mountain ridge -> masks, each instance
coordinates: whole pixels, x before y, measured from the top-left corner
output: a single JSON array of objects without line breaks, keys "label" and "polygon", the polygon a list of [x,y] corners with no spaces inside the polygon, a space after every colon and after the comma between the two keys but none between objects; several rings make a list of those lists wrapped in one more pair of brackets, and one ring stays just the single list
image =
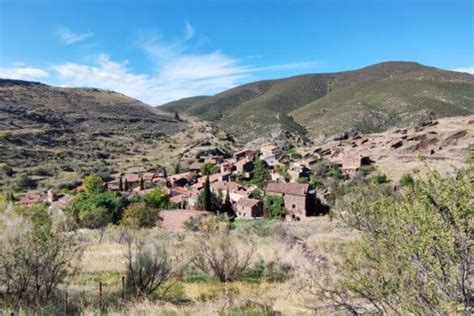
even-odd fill
[{"label": "mountain ridge", "polygon": [[[474,113],[474,76],[469,74],[439,69],[414,62],[390,61],[368,66],[360,69],[331,73],[307,74],[278,79],[259,81],[242,85],[209,97],[201,98],[196,102],[191,98],[187,98],[185,102],[176,101],[160,106],[162,110],[170,112],[175,111],[182,112],[206,120],[214,122],[245,142],[263,135],[267,136],[280,130],[305,134],[305,130],[310,137],[325,136],[353,129],[357,129],[364,132],[378,132],[397,125],[415,124],[429,116],[445,116],[468,115]],[[288,117],[283,123],[277,118]],[[363,93],[357,93],[359,87]],[[451,103],[455,105],[449,109]]]}]

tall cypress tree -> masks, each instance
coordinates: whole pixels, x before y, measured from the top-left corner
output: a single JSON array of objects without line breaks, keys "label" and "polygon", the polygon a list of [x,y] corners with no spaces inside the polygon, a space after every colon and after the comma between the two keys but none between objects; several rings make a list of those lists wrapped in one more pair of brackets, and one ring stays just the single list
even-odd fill
[{"label": "tall cypress tree", "polygon": [[140,179],[140,190],[144,190],[144,180],[142,176]]},{"label": "tall cypress tree", "polygon": [[123,190],[123,180],[121,176],[119,179],[119,191],[122,192]]},{"label": "tall cypress tree", "polygon": [[129,180],[125,179],[125,186],[124,187],[125,191],[128,191],[129,190],[129,186],[128,181]]},{"label": "tall cypress tree", "polygon": [[222,206],[222,213],[226,214],[231,221],[234,220],[235,216],[235,212],[234,212],[230,198],[230,194],[228,189],[226,192],[226,195],[224,203]]},{"label": "tall cypress tree", "polygon": [[211,212],[212,210],[211,192],[210,188],[210,184],[209,175],[208,175],[205,182],[204,189],[204,204],[205,210]]}]

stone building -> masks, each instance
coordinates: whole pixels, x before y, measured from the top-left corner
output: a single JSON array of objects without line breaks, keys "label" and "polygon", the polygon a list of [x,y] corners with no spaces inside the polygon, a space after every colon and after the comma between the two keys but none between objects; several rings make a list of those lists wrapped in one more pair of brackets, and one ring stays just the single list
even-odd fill
[{"label": "stone building", "polygon": [[237,217],[237,218],[246,219],[253,219],[263,217],[263,204],[260,200],[248,198],[241,198],[235,205],[235,210]]},{"label": "stone building", "polygon": [[283,197],[284,201],[284,206],[287,213],[287,216],[293,220],[300,220],[306,218],[304,217],[315,215],[317,212],[316,199],[315,192],[310,190],[309,184],[289,183],[280,183],[270,182],[265,189],[266,194]]}]

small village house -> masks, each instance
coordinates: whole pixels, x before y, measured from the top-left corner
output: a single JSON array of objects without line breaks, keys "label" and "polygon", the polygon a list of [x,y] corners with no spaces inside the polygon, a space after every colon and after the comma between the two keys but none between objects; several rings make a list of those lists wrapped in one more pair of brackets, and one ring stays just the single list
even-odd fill
[{"label": "small village house", "polygon": [[289,183],[280,183],[270,182],[265,189],[266,194],[270,195],[281,196],[284,200],[284,206],[288,216],[293,220],[298,220],[303,219],[316,213],[316,199],[315,192],[310,190],[309,184]]},{"label": "small village house", "polygon": [[214,194],[218,195],[221,194],[223,198],[224,198],[227,193],[227,191],[229,191],[229,195],[231,202],[235,203],[236,202],[243,198],[245,198],[249,196],[250,192],[244,187],[235,182],[226,182],[218,181],[210,184],[211,190]]},{"label": "small village house", "polygon": [[189,165],[188,169],[190,172],[199,173],[201,169],[204,165],[204,163],[202,162],[193,162],[193,163]]},{"label": "small village house", "polygon": [[370,164],[370,159],[368,156],[364,156],[360,154],[354,154],[350,155],[347,155],[342,158],[341,165],[341,170],[343,174],[349,177],[353,177],[360,169],[362,165],[369,164]]},{"label": "small village house", "polygon": [[262,201],[256,199],[248,198],[241,198],[235,205],[235,210],[237,218],[242,219],[252,219],[259,218],[263,217],[263,205]]},{"label": "small village house", "polygon": [[227,173],[231,172],[235,169],[234,164],[228,161],[224,161],[220,166],[220,173],[224,174]]},{"label": "small village house", "polygon": [[244,177],[249,178],[250,178],[250,173],[253,171],[254,165],[253,161],[249,160],[240,160],[235,164],[236,170],[236,172],[243,175]]},{"label": "small village house", "polygon": [[253,149],[247,149],[249,148],[245,149],[244,149],[235,153],[234,152],[234,157],[236,160],[237,161],[244,159],[249,160],[253,160],[255,159],[257,155],[257,151]]}]

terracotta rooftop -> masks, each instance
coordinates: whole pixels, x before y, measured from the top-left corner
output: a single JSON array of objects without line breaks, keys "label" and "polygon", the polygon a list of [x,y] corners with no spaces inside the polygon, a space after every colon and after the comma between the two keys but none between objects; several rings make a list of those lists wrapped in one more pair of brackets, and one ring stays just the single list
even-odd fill
[{"label": "terracotta rooftop", "polygon": [[245,159],[238,161],[235,164],[236,167],[241,166],[242,166],[242,167],[248,163],[254,163],[250,160]]},{"label": "terracotta rooftop", "polygon": [[267,184],[266,191],[269,192],[280,193],[284,194],[297,195],[303,196],[308,192],[309,188],[309,184],[289,183],[280,183],[272,182]]},{"label": "terracotta rooftop", "polygon": [[139,182],[141,178],[138,174],[125,174],[123,177],[123,181],[127,180],[127,182]]},{"label": "terracotta rooftop", "polygon": [[260,202],[259,200],[250,198],[243,198],[238,201],[237,200],[237,204],[243,207],[253,207],[259,204]]},{"label": "terracotta rooftop", "polygon": [[228,182],[218,181],[211,184],[211,187],[215,189],[228,190],[228,189],[231,191],[237,191],[240,189],[245,189],[237,183],[235,182]]},{"label": "terracotta rooftop", "polygon": [[193,163],[189,165],[189,169],[192,170],[200,170],[201,168],[204,164],[205,163],[197,162],[193,162]]},{"label": "terracotta rooftop", "polygon": [[189,172],[186,172],[182,173],[169,176],[169,178],[171,181],[175,181],[179,179],[186,178],[186,180],[189,176],[190,174]]}]

